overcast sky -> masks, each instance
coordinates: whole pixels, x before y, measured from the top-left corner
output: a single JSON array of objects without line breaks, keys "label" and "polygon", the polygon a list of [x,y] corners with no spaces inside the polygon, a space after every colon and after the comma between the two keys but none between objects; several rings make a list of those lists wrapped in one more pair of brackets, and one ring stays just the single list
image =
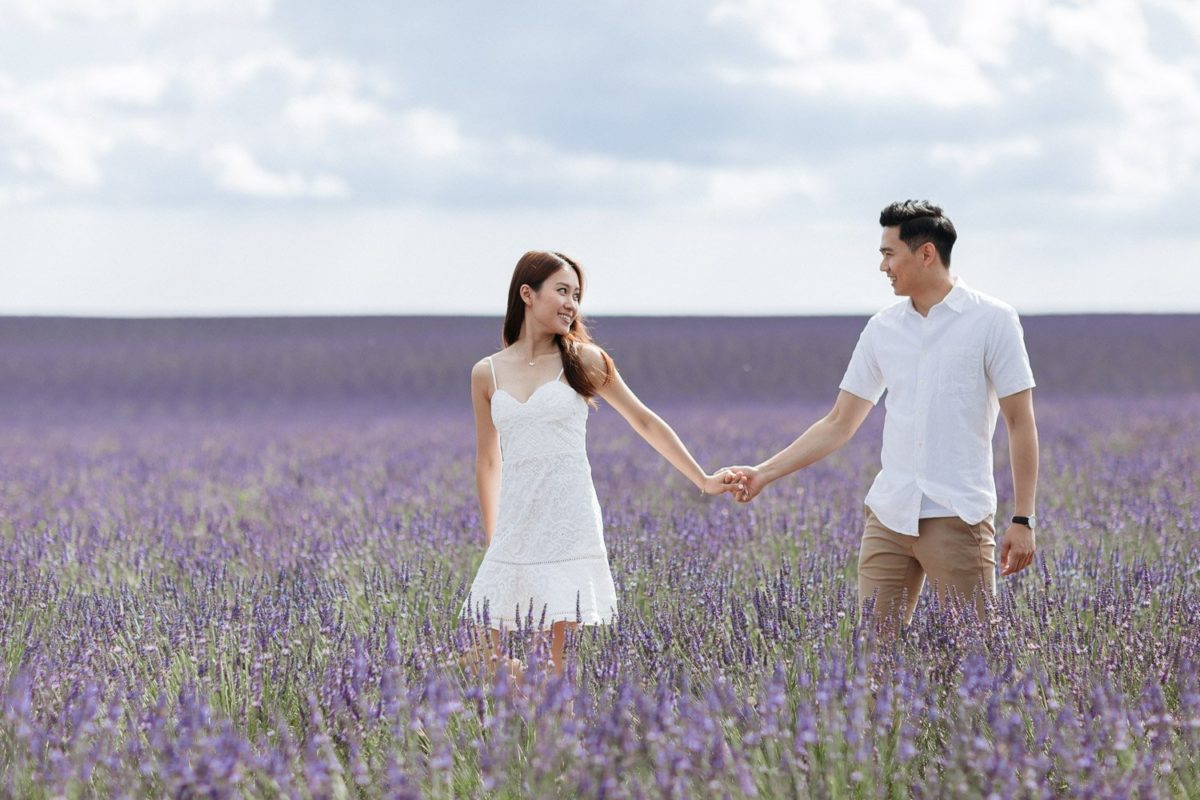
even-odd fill
[{"label": "overcast sky", "polygon": [[562,249],[590,269],[584,309],[592,313],[864,313],[891,301],[878,267],[878,209],[896,198],[926,197],[941,203],[959,228],[954,270],[973,286],[1004,298],[1023,311],[1200,311],[1200,2],[1190,0],[991,0],[981,3],[898,0],[662,0],[655,2],[337,2],[269,0],[0,0],[0,314],[210,314],[502,313],[511,266],[525,249]]}]

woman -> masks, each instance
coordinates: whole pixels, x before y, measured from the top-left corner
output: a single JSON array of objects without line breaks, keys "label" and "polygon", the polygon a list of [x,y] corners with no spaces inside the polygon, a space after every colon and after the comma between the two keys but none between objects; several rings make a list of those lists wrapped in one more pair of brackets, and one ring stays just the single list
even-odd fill
[{"label": "woman", "polygon": [[535,625],[550,624],[554,674],[562,675],[565,633],[579,624],[605,624],[616,614],[616,596],[603,538],[601,517],[585,448],[586,416],[597,395],[614,407],[645,440],[706,495],[735,490],[737,485],[703,471],[671,428],[632,393],[605,352],[591,342],[579,311],[584,275],[578,263],[560,253],[529,251],[517,262],[511,281],[503,330],[504,350],[477,363],[472,370],[472,395],[477,437],[476,479],[487,550],[471,588],[465,613],[489,628],[496,659],[500,659],[500,628],[517,629],[522,619],[532,618]]}]

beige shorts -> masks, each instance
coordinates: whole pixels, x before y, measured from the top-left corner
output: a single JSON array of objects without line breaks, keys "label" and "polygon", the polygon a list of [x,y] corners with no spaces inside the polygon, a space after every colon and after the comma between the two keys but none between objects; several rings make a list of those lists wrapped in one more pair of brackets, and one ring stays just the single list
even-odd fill
[{"label": "beige shorts", "polygon": [[860,607],[873,597],[876,618],[882,619],[901,615],[905,625],[910,622],[919,596],[927,577],[933,583],[940,601],[973,603],[980,621],[986,619],[989,604],[995,593],[996,542],[992,515],[973,526],[955,516],[920,519],[917,537],[900,534],[885,527],[868,507],[858,565],[858,588]]}]

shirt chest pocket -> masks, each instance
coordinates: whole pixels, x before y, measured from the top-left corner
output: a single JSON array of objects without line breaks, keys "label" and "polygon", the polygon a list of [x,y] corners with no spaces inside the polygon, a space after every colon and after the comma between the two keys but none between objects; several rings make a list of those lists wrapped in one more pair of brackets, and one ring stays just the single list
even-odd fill
[{"label": "shirt chest pocket", "polygon": [[940,364],[938,386],[942,393],[956,397],[979,396],[985,391],[985,368],[984,351],[982,345],[954,345],[946,349],[939,360]]}]

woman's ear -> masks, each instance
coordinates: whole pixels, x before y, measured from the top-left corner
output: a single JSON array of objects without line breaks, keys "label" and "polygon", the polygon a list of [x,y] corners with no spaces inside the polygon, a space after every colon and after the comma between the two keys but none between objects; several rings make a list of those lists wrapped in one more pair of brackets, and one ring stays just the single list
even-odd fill
[{"label": "woman's ear", "polygon": [[531,305],[532,301],[533,289],[527,284],[523,284],[519,290],[520,295],[526,306]]}]

